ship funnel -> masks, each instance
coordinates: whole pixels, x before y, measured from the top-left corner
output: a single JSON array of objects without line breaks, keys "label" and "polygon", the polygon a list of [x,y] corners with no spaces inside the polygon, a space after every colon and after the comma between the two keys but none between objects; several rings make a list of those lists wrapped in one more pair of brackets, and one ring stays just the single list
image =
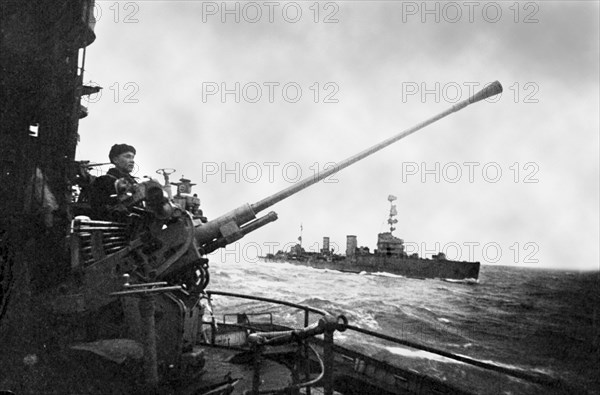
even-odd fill
[{"label": "ship funnel", "polygon": [[330,251],[330,238],[328,237],[323,237],[323,244],[321,252],[324,254],[328,254]]},{"label": "ship funnel", "polygon": [[346,252],[346,257],[350,258],[355,256],[357,247],[357,236],[353,235],[347,235]]}]

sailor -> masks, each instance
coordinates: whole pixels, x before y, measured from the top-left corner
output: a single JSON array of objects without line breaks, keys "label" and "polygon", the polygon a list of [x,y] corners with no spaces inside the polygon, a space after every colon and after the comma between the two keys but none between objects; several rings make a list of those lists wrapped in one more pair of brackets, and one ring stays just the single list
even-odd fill
[{"label": "sailor", "polygon": [[116,144],[111,147],[108,157],[110,161],[114,166],[106,174],[95,179],[92,184],[90,202],[94,219],[109,220],[114,220],[118,221],[123,220],[129,211],[125,202],[122,198],[137,182],[136,178],[130,175],[134,168],[136,151],[133,146],[125,144]]}]

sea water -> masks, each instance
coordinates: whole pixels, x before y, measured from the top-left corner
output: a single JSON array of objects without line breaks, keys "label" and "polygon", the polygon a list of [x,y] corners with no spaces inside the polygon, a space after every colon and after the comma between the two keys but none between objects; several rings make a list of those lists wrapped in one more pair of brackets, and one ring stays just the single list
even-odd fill
[{"label": "sea water", "polygon": [[[231,258],[223,262],[213,259],[211,263],[211,282],[208,289],[244,293],[309,305],[326,310],[335,315],[344,314],[352,325],[387,334],[405,340],[515,370],[552,377],[590,393],[600,393],[599,374],[599,327],[600,285],[598,272],[582,272],[499,266],[482,266],[479,281],[450,282],[439,279],[412,279],[384,273],[366,274],[345,273],[276,262],[248,262]],[[493,374],[438,355],[365,336],[345,332],[336,334],[336,341],[395,364],[460,385],[477,392],[508,394],[513,393],[538,393],[539,389],[526,386],[502,375]],[[273,312],[287,319],[290,325],[302,325],[303,319],[284,308],[240,301],[233,308],[241,310],[250,309],[255,312]]]}]

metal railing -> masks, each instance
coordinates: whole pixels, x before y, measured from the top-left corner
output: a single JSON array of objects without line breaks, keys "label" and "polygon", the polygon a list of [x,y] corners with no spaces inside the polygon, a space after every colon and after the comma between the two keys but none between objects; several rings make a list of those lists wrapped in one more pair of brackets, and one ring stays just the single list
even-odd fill
[{"label": "metal railing", "polygon": [[[344,330],[349,330],[404,346],[424,351],[462,362],[480,368],[493,371],[534,383],[555,388],[568,388],[567,384],[561,380],[542,374],[536,374],[509,368],[481,361],[468,357],[455,354],[428,346],[401,339],[348,324],[346,320],[343,324],[337,323]],[[273,304],[289,306],[304,311],[304,328],[309,328],[309,313],[319,314],[323,317],[332,317],[329,313],[323,310],[308,306],[270,298],[218,291],[206,291],[209,296],[215,295],[267,302]],[[333,330],[322,331],[324,335],[323,350],[324,361],[323,386],[325,395],[333,395],[334,347]],[[310,386],[320,383],[320,380],[310,380],[310,373],[308,368],[305,372],[305,377],[310,384],[306,389],[306,394],[310,395]],[[303,340],[304,355],[308,357],[309,343]],[[280,392],[275,390],[259,392],[257,388],[255,394],[267,394]],[[305,385],[296,384],[281,391],[285,391],[294,388],[299,388]]]}]

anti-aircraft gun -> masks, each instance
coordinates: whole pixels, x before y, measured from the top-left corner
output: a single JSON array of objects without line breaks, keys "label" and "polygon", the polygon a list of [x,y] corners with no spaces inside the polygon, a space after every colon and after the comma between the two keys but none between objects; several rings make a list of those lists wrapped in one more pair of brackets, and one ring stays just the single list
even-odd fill
[{"label": "anti-aircraft gun", "polygon": [[[258,213],[345,168],[440,119],[469,105],[500,93],[502,89],[500,83],[496,81],[471,97],[456,104],[447,110],[437,115],[350,157],[319,173],[306,178],[291,186],[252,204],[245,204],[219,217],[209,221],[186,210],[186,203],[178,205],[164,196],[164,187],[154,180],[143,182],[130,194],[134,195],[128,200],[132,206],[144,200],[146,214],[150,214],[151,219],[146,218],[144,226],[138,226],[124,252],[119,251],[118,263],[120,274],[128,273],[139,281],[162,280],[174,284],[180,283],[189,287],[191,284],[181,280],[190,272],[201,271],[200,277],[205,276],[206,267],[203,256],[238,240],[247,234],[277,219],[277,214],[273,211],[257,219]],[[132,261],[125,265],[121,263],[132,250],[140,250],[142,263]],[[191,192],[189,180],[182,179],[180,183],[173,183],[183,191]],[[84,222],[75,221],[75,228],[86,226]],[[200,278],[201,289],[207,284],[207,280]],[[140,215],[134,206],[132,215]],[[165,169],[157,171],[164,175]],[[96,261],[93,266],[99,265]]]},{"label": "anti-aircraft gun", "polygon": [[[364,158],[440,119],[471,104],[500,93],[502,88],[499,82],[495,82],[468,99],[425,121],[340,162],[335,166],[252,204],[245,204],[210,221],[198,214],[190,211],[185,199],[173,199],[159,182],[151,180],[138,184],[125,200],[130,204],[130,220],[123,222],[98,221],[77,217],[73,222],[71,237],[72,269],[80,275],[80,282],[71,288],[69,297],[78,302],[65,304],[67,311],[75,306],[92,313],[93,320],[110,321],[115,309],[122,308],[124,320],[114,323],[114,333],[97,333],[98,338],[121,336],[138,340],[144,347],[145,378],[148,383],[157,383],[159,376],[182,377],[195,371],[203,362],[202,356],[192,353],[190,346],[196,341],[198,320],[203,314],[202,297],[209,280],[208,263],[205,255],[236,241],[253,231],[277,219],[277,214],[272,211],[257,219],[258,213]],[[189,194],[190,181],[182,179],[179,186]],[[162,169],[157,172],[166,176],[166,185],[170,188],[168,177],[170,170]],[[116,300],[121,300],[120,307],[116,305]],[[157,332],[161,340],[156,342]]]}]

